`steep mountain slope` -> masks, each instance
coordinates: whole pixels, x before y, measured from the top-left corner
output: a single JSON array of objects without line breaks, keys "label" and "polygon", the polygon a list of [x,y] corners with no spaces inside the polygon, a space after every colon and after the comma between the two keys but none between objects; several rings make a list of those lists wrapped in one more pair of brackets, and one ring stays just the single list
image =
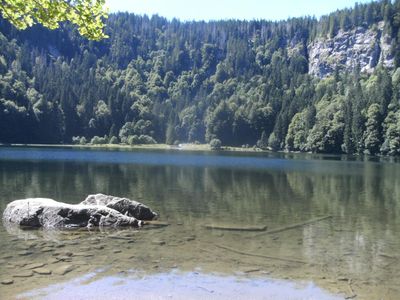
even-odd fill
[{"label": "steep mountain slope", "polygon": [[170,21],[158,16],[150,17],[124,13],[110,15],[107,26],[107,34],[111,37],[101,42],[90,42],[82,38],[66,24],[62,29],[51,32],[40,27],[21,32],[16,31],[5,21],[0,19],[0,143],[101,143],[208,142],[216,138],[221,140],[223,145],[250,146],[257,145],[262,148],[339,153],[365,152],[370,153],[398,154],[400,150],[400,1],[383,0],[335,12],[318,20],[311,18],[298,18],[280,22],[255,21],[182,22],[175,20]]}]

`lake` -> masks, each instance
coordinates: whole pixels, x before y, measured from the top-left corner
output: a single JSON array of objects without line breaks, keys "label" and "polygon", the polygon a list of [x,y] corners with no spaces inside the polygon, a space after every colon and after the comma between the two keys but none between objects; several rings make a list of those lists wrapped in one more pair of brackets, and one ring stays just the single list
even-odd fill
[{"label": "lake", "polygon": [[[13,279],[13,284],[0,284],[0,294],[7,298],[74,298],[71,286],[81,295],[104,296],[130,299],[130,290],[142,290],[135,296],[147,298],[151,296],[178,299],[191,298],[231,298],[234,291],[237,298],[339,299],[356,296],[360,299],[396,299],[400,292],[400,254],[400,165],[397,160],[360,157],[296,154],[153,151],[99,150],[33,147],[0,147],[0,212],[10,201],[31,197],[45,197],[68,203],[80,203],[88,194],[101,193],[139,200],[160,214],[159,220],[170,224],[165,227],[146,227],[142,229],[52,230],[24,230],[0,226],[0,279]],[[268,226],[266,232],[208,229],[204,225],[217,226],[254,227]],[[42,267],[42,275],[30,270]]]}]

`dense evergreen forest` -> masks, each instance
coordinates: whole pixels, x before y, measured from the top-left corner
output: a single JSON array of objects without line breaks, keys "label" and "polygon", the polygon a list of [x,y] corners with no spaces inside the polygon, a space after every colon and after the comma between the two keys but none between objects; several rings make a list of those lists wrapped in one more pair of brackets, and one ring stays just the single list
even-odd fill
[{"label": "dense evergreen forest", "polygon": [[[111,14],[107,22],[106,32],[111,38],[99,42],[89,41],[83,38],[66,23],[60,30],[50,31],[39,26],[23,31],[17,31],[6,21],[0,18],[0,143],[124,143],[128,144],[197,142],[206,143],[218,138],[223,145],[268,148],[275,150],[306,151],[338,153],[400,154],[400,1],[383,0],[338,11],[318,19],[311,17],[295,18],[280,22],[235,20],[202,22],[183,22],[155,16],[149,17],[125,13]],[[330,76],[319,78],[309,73],[309,61],[307,45],[316,39],[333,37],[340,31],[348,31],[358,27],[373,28],[381,21],[384,25],[384,33],[392,37],[391,49],[394,59],[393,67],[377,66],[372,73],[361,72],[359,67],[337,69]]]}]

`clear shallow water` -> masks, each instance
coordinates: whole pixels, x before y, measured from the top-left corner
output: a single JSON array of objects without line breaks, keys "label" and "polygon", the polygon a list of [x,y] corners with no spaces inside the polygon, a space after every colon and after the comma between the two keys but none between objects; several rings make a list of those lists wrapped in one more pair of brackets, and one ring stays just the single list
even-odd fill
[{"label": "clear shallow water", "polygon": [[[30,197],[47,197],[70,203],[78,203],[91,193],[102,193],[127,197],[144,202],[160,214],[160,220],[170,223],[168,227],[137,230],[67,231],[20,230],[0,228],[0,278],[14,278],[13,285],[0,285],[0,294],[13,297],[27,290],[61,282],[99,270],[102,276],[113,276],[135,270],[155,277],[176,270],[189,273],[198,270],[205,274],[242,277],[257,280],[269,278],[312,281],[331,292],[346,296],[358,295],[358,299],[398,299],[400,265],[398,251],[400,244],[400,163],[335,156],[305,155],[173,152],[169,151],[116,151],[26,148],[0,148],[0,211],[12,200]],[[216,224],[242,226],[267,226],[270,230],[329,215],[333,218],[273,234],[213,230],[205,229],[203,224]],[[19,272],[28,273],[32,262],[42,264],[54,274],[50,275],[34,274],[26,278],[14,277]],[[64,275],[57,275],[57,269],[71,265],[72,271]]]}]

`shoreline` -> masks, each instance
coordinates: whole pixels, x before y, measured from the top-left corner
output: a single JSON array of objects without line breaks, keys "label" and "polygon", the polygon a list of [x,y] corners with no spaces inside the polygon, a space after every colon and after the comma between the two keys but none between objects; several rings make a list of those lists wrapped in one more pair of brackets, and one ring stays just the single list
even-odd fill
[{"label": "shoreline", "polygon": [[264,150],[259,148],[253,147],[246,148],[230,146],[221,146],[221,148],[217,150],[212,150],[209,144],[205,144],[183,143],[178,145],[158,144],[140,144],[136,145],[116,144],[100,144],[96,145],[88,144],[83,145],[71,144],[8,144],[0,143],[0,147],[22,148],[26,147],[39,148],[66,148],[70,149],[117,150],[135,151],[136,150],[145,150],[154,151],[158,150],[165,151],[173,151],[177,152],[181,151],[188,152],[202,152],[225,153],[272,154],[284,155],[287,158],[292,158],[297,155],[302,155],[314,157],[334,158],[341,157],[341,159],[346,160],[378,162],[391,162],[400,163],[400,156],[374,155],[359,154],[327,153],[318,153],[295,151],[282,151]]},{"label": "shoreline", "polygon": [[[83,145],[67,144],[6,144],[0,143],[0,147],[29,147],[46,148],[50,148],[93,149],[109,149],[140,150],[146,149],[149,150],[162,150],[185,151],[197,151],[202,152],[206,151],[219,152],[230,152],[267,153],[276,153],[272,151],[267,150],[263,150],[259,148],[245,148],[229,146],[223,146],[218,150],[212,150],[209,144],[200,144],[186,143],[177,145],[159,144],[145,144],[135,145],[113,144],[103,144],[95,145],[87,144]],[[278,153],[282,152],[275,152]]]}]

